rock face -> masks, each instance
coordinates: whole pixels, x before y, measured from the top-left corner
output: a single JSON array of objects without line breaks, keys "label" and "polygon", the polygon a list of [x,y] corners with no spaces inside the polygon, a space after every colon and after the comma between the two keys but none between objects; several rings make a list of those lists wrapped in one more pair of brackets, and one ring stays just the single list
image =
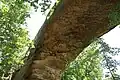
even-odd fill
[{"label": "rock face", "polygon": [[42,27],[39,34],[37,38],[36,45],[34,52],[32,52],[31,56],[26,63],[21,69],[15,76],[13,80],[60,80],[61,74],[65,69],[66,65],[68,64],[77,57],[82,50],[87,46],[88,46],[91,40],[102,35],[110,30],[114,26],[109,26],[109,20],[108,15],[112,9],[112,8],[116,3],[117,0],[113,2],[111,1],[113,0],[63,0],[65,1],[62,0],[61,7],[58,7],[59,11],[58,9],[53,16],[51,21],[48,22],[43,26]]}]

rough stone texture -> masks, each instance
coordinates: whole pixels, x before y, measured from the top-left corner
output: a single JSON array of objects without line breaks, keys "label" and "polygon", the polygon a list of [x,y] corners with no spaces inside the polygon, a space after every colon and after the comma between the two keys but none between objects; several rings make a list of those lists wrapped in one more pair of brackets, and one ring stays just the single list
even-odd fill
[{"label": "rough stone texture", "polygon": [[[98,37],[102,35],[107,32],[111,28],[109,25],[108,13],[111,11],[113,5],[115,5],[116,1],[112,2],[114,0],[64,0],[63,3],[64,3],[63,6],[64,7],[59,10],[59,13],[53,15],[52,21],[51,21],[44,26],[46,28],[44,32],[45,32],[42,38],[43,40],[43,45],[41,46],[38,45],[40,44],[37,44],[36,49],[34,53],[30,59],[32,58],[31,63],[24,72],[23,74],[24,74],[20,80],[60,80],[60,75],[65,69],[66,65],[76,58],[76,57],[85,47],[89,45],[90,41],[96,37]],[[15,76],[14,80],[18,80],[17,76],[16,78]]]}]

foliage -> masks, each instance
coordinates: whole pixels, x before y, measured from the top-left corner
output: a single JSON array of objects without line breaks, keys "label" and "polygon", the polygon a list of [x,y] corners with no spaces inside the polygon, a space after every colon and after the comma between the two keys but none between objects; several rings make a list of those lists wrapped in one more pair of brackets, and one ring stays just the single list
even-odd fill
[{"label": "foliage", "polygon": [[41,0],[39,3],[39,0],[25,0],[25,1],[30,3],[31,7],[32,6],[37,10],[40,5],[41,7],[41,12],[45,12],[48,8],[49,9],[52,2],[51,0]]},{"label": "foliage", "polygon": [[20,24],[25,24],[25,18],[28,17],[29,13],[28,14],[29,7],[26,2],[25,4],[23,1],[24,0],[1,0],[0,3],[0,80],[6,80],[11,77],[10,76],[14,70],[19,68],[19,65],[23,64],[23,60],[22,59],[24,55],[24,53],[27,48],[26,46],[28,46],[30,42],[28,34],[28,32],[25,27],[22,27],[24,26]]},{"label": "foliage", "polygon": [[120,2],[116,3],[116,4],[113,8],[111,12],[109,13],[108,18],[109,16],[110,25],[111,27],[119,25],[120,21],[120,17],[119,19],[120,15]]},{"label": "foliage", "polygon": [[[103,57],[102,65],[104,69],[108,70],[109,71],[105,73],[107,73],[105,76],[110,80],[110,78],[113,80],[120,80],[120,74],[117,74],[116,71],[118,70],[117,67],[118,65],[119,67],[120,63],[116,60],[112,58],[115,56],[118,56],[118,53],[120,53],[120,48],[112,48],[106,43],[102,40],[99,40],[99,42],[101,45],[99,50]],[[110,72],[110,76],[109,74]]]},{"label": "foliage", "polygon": [[66,71],[64,73],[62,77],[62,80],[101,80],[102,76],[102,69],[100,65],[100,61],[102,60],[102,57],[99,53],[97,42],[95,42],[92,44],[85,50],[81,53],[80,54],[78,58],[70,64]]},{"label": "foliage", "polygon": [[[39,7],[41,8],[41,12],[44,13],[49,9],[50,9],[51,3],[52,5],[52,0],[24,0],[29,3],[30,3],[30,5],[34,7],[34,8],[36,12]],[[53,11],[61,0],[56,0],[56,2],[54,6],[53,5],[52,9]]]},{"label": "foliage", "polygon": [[[116,73],[117,69],[117,65],[118,67],[120,64],[119,62],[114,59],[113,60],[113,56],[119,55],[118,54],[120,51],[120,49],[118,48],[114,48],[110,47],[107,43],[105,43],[103,39],[99,38],[98,40],[93,43],[88,47],[81,53],[80,54],[76,60],[71,63],[63,74],[62,79],[63,80],[102,80],[105,75],[105,79],[103,80],[120,80],[120,75]],[[102,75],[104,71],[105,70],[108,69],[108,71],[104,76]]]}]

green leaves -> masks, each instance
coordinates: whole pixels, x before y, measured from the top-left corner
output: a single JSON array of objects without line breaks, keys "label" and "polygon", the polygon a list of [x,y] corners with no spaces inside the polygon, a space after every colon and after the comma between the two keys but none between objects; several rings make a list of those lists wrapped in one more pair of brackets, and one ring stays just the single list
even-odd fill
[{"label": "green leaves", "polygon": [[103,41],[102,40],[98,42],[101,44],[100,49],[101,50],[99,50],[103,57],[102,65],[104,69],[108,70],[105,75],[106,79],[108,78],[108,80],[110,80],[110,78],[113,80],[119,80],[120,78],[120,74],[117,74],[117,72],[118,68],[116,67],[120,66],[119,63],[120,65],[119,60],[118,62],[115,58],[114,60],[114,56],[117,56],[115,55],[120,56],[118,53],[120,52],[120,48],[112,48],[107,44]]},{"label": "green leaves", "polygon": [[[120,53],[120,48],[112,48],[107,44],[103,41],[103,39],[99,38],[101,39],[99,39],[93,43],[88,47],[81,53],[80,54],[77,58],[76,60],[71,63],[63,74],[62,79],[63,80],[103,80],[101,79],[106,80],[120,80],[120,75],[118,74],[117,73],[117,68],[119,64],[120,66],[120,63],[114,59],[113,60],[113,56],[118,55],[119,51]],[[107,75],[105,70],[108,70]],[[105,76],[105,79],[103,79],[103,76]],[[104,75],[102,74],[105,73]]]},{"label": "green leaves", "polygon": [[118,3],[116,3],[116,4],[113,8],[111,12],[110,12],[108,16],[109,18],[110,26],[115,26],[116,24],[116,26],[120,24],[120,2]]},{"label": "green leaves", "polygon": [[101,80],[102,76],[102,69],[100,65],[100,61],[102,60],[102,56],[99,54],[98,45],[95,44],[98,42],[96,42],[92,44],[86,49],[81,53],[80,54],[76,60],[72,62],[64,73],[62,77],[62,80],[93,80],[98,79],[96,80]]},{"label": "green leaves", "polygon": [[1,4],[0,7],[0,80],[11,75],[14,71],[15,70],[19,68],[23,63],[23,60],[22,60],[25,54],[25,49],[26,51],[27,47],[30,43],[30,42],[27,29],[24,27],[23,26],[25,23],[25,19],[29,13],[28,12],[30,8],[28,5],[23,2],[23,0],[1,0],[0,3]]}]

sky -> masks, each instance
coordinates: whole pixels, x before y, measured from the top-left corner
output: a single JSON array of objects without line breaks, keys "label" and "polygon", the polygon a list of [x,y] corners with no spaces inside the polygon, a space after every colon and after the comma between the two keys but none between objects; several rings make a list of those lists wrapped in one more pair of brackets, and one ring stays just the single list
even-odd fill
[{"label": "sky", "polygon": [[45,14],[41,13],[41,9],[39,7],[36,13],[32,7],[30,14],[31,18],[27,18],[26,20],[28,28],[30,38],[32,41],[35,37],[40,28],[44,22],[46,18],[46,16],[47,14],[52,7],[56,1],[57,0],[51,0],[52,2],[51,7],[50,5],[50,9],[49,8]]},{"label": "sky", "polygon": [[31,18],[28,18],[26,19],[27,23],[28,28],[27,26],[29,33],[30,38],[32,41],[35,37],[40,28],[44,22],[46,17],[44,16],[46,15],[43,15],[39,12],[32,12],[31,14]]},{"label": "sky", "polygon": [[118,26],[106,34],[105,34],[101,37],[104,38],[105,42],[107,43],[112,47],[116,47],[120,48],[120,26],[118,24]]}]

